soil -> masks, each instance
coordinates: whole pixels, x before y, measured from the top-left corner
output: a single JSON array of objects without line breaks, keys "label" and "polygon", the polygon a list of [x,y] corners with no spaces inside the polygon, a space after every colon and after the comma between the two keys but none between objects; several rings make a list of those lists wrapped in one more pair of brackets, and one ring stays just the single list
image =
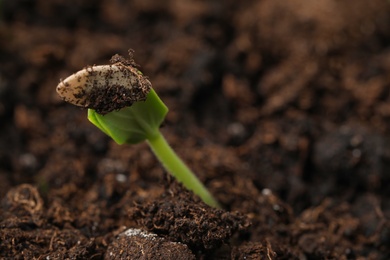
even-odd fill
[{"label": "soil", "polygon": [[[0,259],[11,259],[390,259],[390,54],[390,4],[388,0],[326,1],[283,0],[239,1],[144,1],[97,0],[77,1],[14,1],[0,1]],[[168,176],[145,143],[119,146],[87,121],[86,110],[64,103],[55,91],[60,80],[89,65],[104,64],[116,53],[126,56],[129,49],[134,49],[136,61],[170,111],[161,130],[171,144],[220,202],[224,209],[210,208]]]}]

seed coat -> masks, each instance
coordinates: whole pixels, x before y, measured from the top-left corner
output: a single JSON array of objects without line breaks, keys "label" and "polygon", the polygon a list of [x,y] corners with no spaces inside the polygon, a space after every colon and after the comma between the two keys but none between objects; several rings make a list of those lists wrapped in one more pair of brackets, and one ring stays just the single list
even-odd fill
[{"label": "seed coat", "polygon": [[137,69],[131,65],[120,62],[110,65],[104,65],[90,66],[81,70],[61,81],[56,88],[58,94],[66,101],[77,106],[94,109],[101,114],[105,114],[115,110],[130,106],[135,102],[146,100],[147,95],[152,87],[150,81]]}]

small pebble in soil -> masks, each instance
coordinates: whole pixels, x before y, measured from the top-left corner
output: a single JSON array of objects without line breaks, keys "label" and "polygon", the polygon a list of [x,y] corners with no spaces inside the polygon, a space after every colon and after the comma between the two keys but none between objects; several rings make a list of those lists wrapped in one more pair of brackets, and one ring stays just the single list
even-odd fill
[{"label": "small pebble in soil", "polygon": [[115,177],[116,181],[121,182],[119,183],[124,183],[127,179],[126,175],[122,174],[117,174]]},{"label": "small pebble in soil", "polygon": [[105,259],[163,259],[188,260],[195,259],[194,255],[184,243],[172,242],[153,233],[145,231],[140,229],[130,228],[118,236],[109,246],[106,252]]},{"label": "small pebble in soil", "polygon": [[60,82],[56,89],[61,98],[74,105],[96,110],[99,114],[105,114],[115,110],[130,106],[135,102],[141,101],[145,101],[148,94],[151,88],[151,83],[135,66],[137,65],[131,60],[127,60],[116,54],[111,60],[115,64],[109,65],[100,65],[90,66],[83,69],[68,77]]}]

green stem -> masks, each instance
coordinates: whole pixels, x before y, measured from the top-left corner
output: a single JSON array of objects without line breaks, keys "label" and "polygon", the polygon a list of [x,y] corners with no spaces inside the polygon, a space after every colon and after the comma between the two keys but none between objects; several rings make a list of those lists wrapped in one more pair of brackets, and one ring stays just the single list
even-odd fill
[{"label": "green stem", "polygon": [[160,131],[156,131],[159,133],[150,138],[146,140],[157,157],[167,170],[179,181],[187,188],[192,191],[196,194],[207,204],[213,207],[219,208],[220,206],[218,203],[194,174],[177,155],[172,149],[163,136]]}]

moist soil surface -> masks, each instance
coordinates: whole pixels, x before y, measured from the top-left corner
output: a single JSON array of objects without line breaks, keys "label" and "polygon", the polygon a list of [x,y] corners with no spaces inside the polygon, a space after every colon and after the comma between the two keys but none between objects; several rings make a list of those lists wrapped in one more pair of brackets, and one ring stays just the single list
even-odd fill
[{"label": "moist soil surface", "polygon": [[[147,0],[27,1],[0,1],[0,259],[390,259],[390,2],[385,0],[329,1],[280,0],[240,1],[151,1]],[[176,151],[218,199],[223,209],[210,208],[168,176],[145,143],[119,146],[88,122],[85,110],[63,102],[55,90],[60,80],[89,65],[104,64],[116,53],[126,56],[129,49],[135,49],[134,57],[160,97],[170,109],[161,130]]]}]

